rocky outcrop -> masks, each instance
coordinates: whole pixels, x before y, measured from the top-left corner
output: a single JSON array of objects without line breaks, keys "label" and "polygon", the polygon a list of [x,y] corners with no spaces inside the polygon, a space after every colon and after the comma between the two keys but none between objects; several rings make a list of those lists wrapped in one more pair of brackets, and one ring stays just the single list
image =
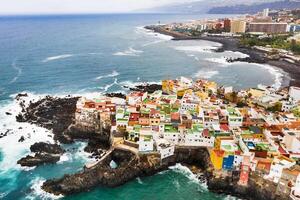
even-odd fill
[{"label": "rocky outcrop", "polygon": [[158,90],[162,90],[162,85],[158,84],[140,84],[142,85],[138,85],[134,87],[122,86],[125,88],[127,88],[132,91],[136,91],[145,92],[152,93]]},{"label": "rocky outcrop", "polygon": [[110,97],[115,97],[123,99],[126,99],[126,95],[122,93],[106,93],[105,96]]},{"label": "rocky outcrop", "polygon": [[[209,156],[206,148],[198,148],[194,149],[180,148],[182,149],[177,149],[175,155],[161,162],[159,153],[138,155],[126,150],[116,149],[96,165],[90,169],[85,168],[82,172],[72,175],[65,175],[63,178],[46,181],[41,188],[46,191],[58,195],[62,194],[67,195],[84,191],[87,191],[98,185],[102,186],[111,187],[119,186],[137,177],[149,176],[166,169],[171,165],[173,165],[179,162],[184,163],[197,165],[199,167],[207,167],[209,162],[206,160]],[[116,169],[111,168],[109,163],[113,160],[117,165]]]},{"label": "rocky outcrop", "polygon": [[[52,130],[55,136],[54,139],[65,143],[65,137],[62,133],[71,125],[75,118],[76,104],[78,100],[78,97],[54,98],[56,97],[47,96],[46,97],[36,102],[31,102],[29,106],[25,108],[24,104],[19,103],[24,111],[16,116],[16,120],[19,122],[27,122],[32,123],[45,128]],[[19,95],[15,98],[20,98],[23,97]]]},{"label": "rocky outcrop", "polygon": [[223,194],[227,194],[239,197],[243,199],[254,200],[288,200],[290,196],[283,194],[277,194],[276,189],[277,185],[275,183],[262,178],[262,177],[252,172],[250,175],[249,181],[247,186],[243,186],[238,184],[239,177],[239,173],[230,173],[224,176],[217,175],[213,175],[209,177],[207,182],[209,190],[213,192]]},{"label": "rocky outcrop", "polygon": [[56,154],[63,154],[65,151],[59,146],[61,145],[55,144],[51,144],[43,142],[39,142],[34,144],[30,147],[31,152],[40,153],[45,152],[43,153]]},{"label": "rocky outcrop", "polygon": [[110,127],[104,127],[100,130],[96,130],[93,128],[88,128],[75,123],[76,104],[79,98],[80,97],[71,97],[59,98],[48,96],[36,102],[31,102],[27,108],[22,100],[23,94],[19,94],[16,98],[19,99],[23,112],[19,113],[16,117],[18,122],[29,122],[48,129],[53,131],[54,136],[54,140],[57,140],[62,143],[72,143],[76,140],[88,140],[88,146],[84,149],[88,152],[93,153],[93,157],[99,157],[103,153],[102,149],[107,149],[110,145]]},{"label": "rocky outcrop", "polygon": [[29,155],[25,157],[20,159],[17,163],[21,165],[22,166],[26,166],[30,167],[37,166],[45,164],[52,164],[57,162],[60,160],[60,156],[65,152],[59,145],[55,144],[51,144],[40,142],[41,143],[36,143],[31,146],[30,148],[31,152],[35,153],[34,156]]},{"label": "rocky outcrop", "polygon": [[33,156],[31,156],[29,155],[25,157],[20,159],[17,163],[18,164],[22,165],[20,166],[25,166],[30,167],[37,166],[45,164],[53,164],[59,161],[60,159],[60,155],[54,154],[41,153],[37,153]]}]

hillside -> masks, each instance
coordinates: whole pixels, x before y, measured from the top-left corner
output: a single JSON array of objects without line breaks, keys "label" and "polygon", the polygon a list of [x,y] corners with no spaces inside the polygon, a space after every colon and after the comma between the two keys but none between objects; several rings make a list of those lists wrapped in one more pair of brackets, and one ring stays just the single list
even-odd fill
[{"label": "hillside", "polygon": [[225,7],[229,9],[233,9],[236,5],[240,5],[242,1],[243,5],[250,6],[256,3],[266,3],[266,4],[271,2],[278,1],[279,0],[249,0],[245,2],[244,1],[245,0],[209,0],[211,1],[204,0],[201,0],[197,1],[188,3],[172,4],[160,7],[157,7],[145,10],[139,11],[138,12],[162,13],[182,13],[197,14],[212,13],[217,11],[220,12],[220,10],[213,10],[219,7]]},{"label": "hillside", "polygon": [[257,3],[250,5],[240,5],[228,6],[224,6],[216,7],[209,9],[208,13],[211,14],[253,14],[263,10],[263,9],[267,8],[276,10],[283,9],[291,9],[300,8],[300,1],[283,0],[283,1],[272,2],[262,3]]}]

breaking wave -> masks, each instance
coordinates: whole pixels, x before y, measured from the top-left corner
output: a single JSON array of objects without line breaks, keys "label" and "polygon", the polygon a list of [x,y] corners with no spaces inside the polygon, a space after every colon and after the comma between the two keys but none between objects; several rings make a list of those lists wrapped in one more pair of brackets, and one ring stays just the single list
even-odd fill
[{"label": "breaking wave", "polygon": [[112,55],[117,56],[136,56],[134,57],[140,56],[141,53],[142,55],[143,51],[141,50],[137,50],[131,47],[127,50],[118,52],[117,52]]},{"label": "breaking wave", "polygon": [[109,74],[96,77],[96,80],[99,80],[104,78],[115,77],[121,75],[116,71],[114,70],[113,72]]},{"label": "breaking wave", "polygon": [[57,195],[59,196],[52,194],[48,193],[41,189],[42,184],[46,181],[45,179],[41,178],[35,178],[31,183],[31,190],[32,192],[25,198],[28,199],[33,200],[38,198],[39,199],[43,199],[48,200],[48,199],[50,200],[63,198],[63,195]]},{"label": "breaking wave", "polygon": [[64,54],[62,55],[55,56],[49,57],[48,57],[41,62],[45,62],[44,63],[51,61],[63,59],[75,56],[72,54]]},{"label": "breaking wave", "polygon": [[269,65],[263,64],[259,64],[253,63],[253,64],[263,68],[267,70],[274,78],[274,84],[271,86],[277,89],[279,89],[281,87],[283,80],[284,76],[283,72],[279,69]]},{"label": "breaking wave", "polygon": [[102,91],[107,92],[109,89],[110,88],[115,85],[118,85],[118,79],[116,78],[113,83],[105,85],[104,87],[99,87],[99,89],[104,90]]},{"label": "breaking wave", "polygon": [[209,53],[213,53],[213,50],[216,50],[220,47],[212,46],[178,46],[174,48],[179,51],[190,52],[194,52]]},{"label": "breaking wave", "polygon": [[140,81],[136,82],[131,81],[127,80],[129,81],[123,81],[119,83],[119,85],[124,86],[131,88],[133,88],[139,85],[155,84],[161,84],[161,81],[155,81],[157,82],[151,81],[153,82],[149,81],[143,82]]},{"label": "breaking wave", "polygon": [[[158,43],[159,42],[172,40],[174,38],[171,36],[166,35],[158,33],[157,33],[151,30],[147,29],[143,27],[136,27],[135,33],[139,33],[150,36],[156,38],[161,39],[157,41],[152,42],[154,43]],[[152,43],[148,43],[148,45],[150,44]]]},{"label": "breaking wave", "polygon": [[177,163],[175,166],[171,166],[168,168],[174,171],[174,172],[183,174],[185,176],[192,182],[200,184],[203,188],[207,189],[207,184],[200,181],[195,174],[193,174],[191,170],[187,167]]},{"label": "breaking wave", "polygon": [[22,72],[22,68],[18,67],[16,63],[16,61],[14,61],[11,66],[12,66],[13,69],[17,71],[17,75],[9,82],[11,84],[17,81],[17,79],[21,76]]},{"label": "breaking wave", "polygon": [[219,74],[219,71],[209,71],[201,70],[199,71],[195,74],[194,75],[195,78],[200,78],[209,79]]}]

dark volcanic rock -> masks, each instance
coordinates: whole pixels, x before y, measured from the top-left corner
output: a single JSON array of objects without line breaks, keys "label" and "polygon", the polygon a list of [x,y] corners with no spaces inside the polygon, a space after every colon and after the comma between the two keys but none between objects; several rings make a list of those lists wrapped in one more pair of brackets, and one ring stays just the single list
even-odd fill
[{"label": "dark volcanic rock", "polygon": [[29,106],[25,110],[24,114],[21,113],[16,116],[16,120],[19,122],[26,122],[33,123],[39,126],[52,130],[55,136],[54,139],[64,142],[65,138],[63,135],[63,131],[65,131],[75,119],[76,104],[78,100],[78,97],[68,98],[70,97],[64,98],[57,98],[46,96],[46,97],[36,102],[31,102]]},{"label": "dark volcanic rock", "polygon": [[32,156],[29,155],[25,157],[20,159],[17,163],[21,165],[22,166],[29,166],[27,167],[38,166],[44,164],[52,164],[57,162],[60,160],[60,156],[65,152],[59,145],[55,144],[50,144],[42,142],[41,142],[31,145],[30,149],[32,153],[33,151],[35,154],[36,155]]},{"label": "dark volcanic rock", "polygon": [[124,99],[126,99],[126,95],[122,93],[106,93],[105,96],[110,97],[116,97]]},{"label": "dark volcanic rock", "polygon": [[162,85],[158,84],[141,84],[143,85],[139,85],[132,88],[125,86],[123,87],[128,88],[130,88],[128,89],[132,91],[136,91],[145,92],[152,93],[158,90],[162,90]]},{"label": "dark volcanic rock", "polygon": [[[189,149],[183,149],[185,148],[176,150],[175,156],[169,158],[163,162],[160,161],[160,155],[155,153],[142,155],[137,155],[126,150],[116,149],[101,161],[91,168],[85,168],[82,172],[72,175],[65,175],[63,178],[46,181],[41,188],[47,192],[59,195],[59,194],[68,195],[84,191],[88,191],[98,185],[102,186],[113,187],[119,186],[138,177],[140,177],[152,175],[160,171],[168,169],[168,166],[176,164],[177,162],[188,163],[192,163],[200,167],[207,167],[207,160],[209,157],[207,150],[205,148]],[[112,160],[117,163],[117,168],[113,169],[109,166]]]},{"label": "dark volcanic rock", "polygon": [[22,142],[26,140],[25,139],[24,136],[21,136],[19,140],[18,141],[18,142]]},{"label": "dark volcanic rock", "polygon": [[36,153],[35,156],[31,156],[29,155],[25,157],[20,159],[17,163],[21,165],[22,166],[26,166],[30,167],[37,166],[45,164],[54,163],[58,162],[60,159],[60,155],[54,154],[40,153]]},{"label": "dark volcanic rock", "polygon": [[59,146],[61,145],[56,144],[52,144],[41,142],[38,143],[32,144],[30,148],[31,152],[40,153],[45,152],[43,153],[56,154],[63,154],[65,151]]},{"label": "dark volcanic rock", "polygon": [[28,94],[26,93],[20,93],[16,95],[15,99],[18,100],[23,97],[28,97]]},{"label": "dark volcanic rock", "polygon": [[290,196],[283,194],[276,194],[276,189],[277,185],[273,182],[264,179],[260,176],[256,175],[255,173],[251,173],[249,179],[248,186],[244,186],[238,185],[238,178],[239,178],[238,174],[234,175],[234,174],[223,177],[216,177],[212,176],[208,179],[207,183],[208,185],[208,189],[213,192],[223,194],[227,194],[250,200],[288,200]]}]

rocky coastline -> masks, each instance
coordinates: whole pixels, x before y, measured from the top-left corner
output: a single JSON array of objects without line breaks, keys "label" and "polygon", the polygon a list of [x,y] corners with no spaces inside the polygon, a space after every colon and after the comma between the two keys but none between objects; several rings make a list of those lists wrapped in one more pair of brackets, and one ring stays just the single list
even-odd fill
[{"label": "rocky coastline", "polygon": [[[177,163],[193,165],[202,170],[208,168],[208,163],[209,155],[206,148],[187,149],[188,148],[176,149],[175,155],[162,162],[161,163],[159,154],[146,154],[138,155],[127,150],[116,148],[104,159],[92,168],[86,168],[81,172],[71,175],[66,175],[59,179],[49,180],[44,183],[42,187],[45,191],[57,195],[68,195],[80,192],[88,191],[97,186],[112,187],[116,187],[124,184],[138,177],[150,176],[162,171],[167,170],[169,166],[175,165]],[[116,162],[117,166],[115,169],[110,167],[110,162],[112,161]]]},{"label": "rocky coastline", "polygon": [[36,143],[31,146],[30,149],[32,153],[35,153],[34,156],[30,155],[28,155],[25,157],[16,162],[22,166],[25,166],[30,167],[37,166],[45,164],[53,164],[59,161],[60,160],[60,156],[65,152],[59,145],[55,144],[50,144],[42,142],[38,142],[40,143]]},{"label": "rocky coastline", "polygon": [[232,37],[208,36],[198,36],[194,37],[179,33],[170,31],[164,29],[159,26],[151,26],[145,26],[146,29],[151,30],[158,33],[168,35],[173,37],[173,40],[204,40],[221,43],[222,47],[214,51],[217,52],[230,51],[235,51],[243,53],[248,55],[249,57],[245,58],[231,59],[226,60],[229,62],[245,62],[263,64],[267,64],[282,69],[289,76],[284,78],[289,81],[289,86],[300,86],[300,63],[292,63],[280,58],[268,56],[266,53],[260,50],[239,45],[239,39]]},{"label": "rocky coastline", "polygon": [[[15,118],[20,122],[28,122],[53,130],[55,140],[61,143],[70,143],[78,139],[83,139],[89,141],[85,151],[92,153],[99,160],[91,166],[87,165],[80,172],[73,174],[67,174],[60,178],[45,181],[42,186],[43,191],[57,195],[70,195],[82,192],[89,191],[98,186],[109,187],[117,187],[126,183],[138,177],[150,176],[162,171],[167,170],[172,166],[178,163],[188,166],[195,173],[200,172],[204,175],[200,179],[205,179],[209,190],[216,193],[224,194],[228,194],[250,200],[269,200],[290,199],[286,196],[282,196],[275,194],[276,188],[274,184],[254,174],[250,174],[250,183],[246,188],[237,184],[239,173],[231,173],[221,176],[214,171],[210,161],[209,150],[203,147],[192,148],[182,147],[176,147],[174,155],[165,159],[161,163],[160,155],[156,153],[148,154],[138,154],[127,149],[111,146],[110,132],[109,127],[104,128],[101,133],[95,133],[95,130],[89,130],[74,125],[74,119],[78,97],[73,97],[57,98],[48,96],[36,102],[31,102],[28,107],[23,105],[22,112]],[[31,146],[31,150],[36,156],[27,156],[17,162],[23,166],[37,166],[41,164],[54,163],[58,161],[60,155],[65,151],[57,145],[52,145],[44,143],[38,143]],[[136,91],[147,91],[147,89],[154,89],[161,88],[161,85],[148,86],[142,85]],[[116,162],[116,168],[111,167],[111,161]],[[108,150],[105,155],[103,149]]]}]

